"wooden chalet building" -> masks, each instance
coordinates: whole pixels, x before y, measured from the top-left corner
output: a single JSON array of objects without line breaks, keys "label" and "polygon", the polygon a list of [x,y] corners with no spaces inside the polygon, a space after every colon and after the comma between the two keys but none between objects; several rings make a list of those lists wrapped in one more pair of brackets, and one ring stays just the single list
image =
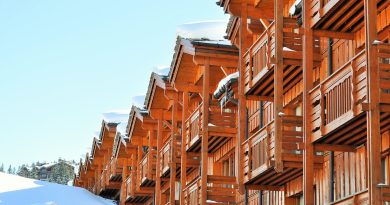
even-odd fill
[{"label": "wooden chalet building", "polygon": [[216,4],[231,16],[226,32],[228,41],[193,39],[178,37],[169,73],[161,74],[152,73],[144,107],[132,107],[126,135],[115,134],[115,126],[103,122],[100,139],[94,139],[92,153],[87,155],[74,182],[75,186],[84,187],[102,196],[118,200],[120,204],[177,204],[188,205],[209,204],[272,205],[329,204],[336,205],[359,204],[381,205],[390,203],[390,41],[390,0],[219,0]]}]

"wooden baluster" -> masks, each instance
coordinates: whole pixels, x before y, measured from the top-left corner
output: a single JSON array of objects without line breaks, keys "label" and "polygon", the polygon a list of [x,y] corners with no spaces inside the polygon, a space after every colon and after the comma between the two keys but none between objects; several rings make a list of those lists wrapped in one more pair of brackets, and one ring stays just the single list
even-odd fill
[{"label": "wooden baluster", "polygon": [[353,61],[350,66],[351,66],[351,98],[351,109],[353,113],[354,116],[358,115],[357,114],[357,105],[356,107],[357,102],[356,93],[356,85],[357,83],[355,71],[355,62]]},{"label": "wooden baluster", "polygon": [[[324,131],[325,122],[327,122],[327,119],[324,119],[328,117],[329,113],[328,106],[329,99],[330,98],[326,97],[326,103],[325,100],[325,96],[322,83],[321,85],[320,83],[319,91],[320,89],[320,105],[319,103],[320,109],[320,133],[321,137],[325,134]],[[327,112],[325,115],[325,108],[326,107]]]}]

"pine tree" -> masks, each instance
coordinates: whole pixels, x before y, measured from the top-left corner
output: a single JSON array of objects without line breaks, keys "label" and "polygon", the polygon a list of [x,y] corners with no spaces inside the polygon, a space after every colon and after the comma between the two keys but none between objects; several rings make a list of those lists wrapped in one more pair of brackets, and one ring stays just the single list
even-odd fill
[{"label": "pine tree", "polygon": [[12,172],[13,170],[11,165],[10,164],[7,172],[8,174],[12,174]]},{"label": "pine tree", "polygon": [[72,179],[74,175],[74,171],[73,167],[68,164],[65,160],[59,159],[58,163],[52,167],[51,174],[50,178],[49,176],[49,181],[54,182],[61,184],[67,184],[68,182],[68,181],[72,180]]},{"label": "pine tree", "polygon": [[0,167],[0,172],[4,172],[4,164],[2,163]]},{"label": "pine tree", "polygon": [[18,169],[17,174],[18,175],[24,177],[30,178],[28,177],[30,177],[30,173],[26,165],[23,165]]},{"label": "pine tree", "polygon": [[32,162],[31,167],[30,175],[29,177],[33,179],[38,179],[38,170],[34,162],[33,164]]}]

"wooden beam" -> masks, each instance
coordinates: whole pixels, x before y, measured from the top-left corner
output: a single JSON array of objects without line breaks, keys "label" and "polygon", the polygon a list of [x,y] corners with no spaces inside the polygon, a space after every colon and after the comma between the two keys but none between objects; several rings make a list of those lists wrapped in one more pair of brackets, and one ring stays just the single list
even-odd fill
[{"label": "wooden beam", "polygon": [[263,96],[251,95],[247,95],[246,98],[246,100],[257,101],[266,101],[270,102],[274,101],[274,97],[270,96]]},{"label": "wooden beam", "polygon": [[369,204],[374,205],[384,204],[381,200],[380,190],[377,186],[381,181],[381,146],[380,119],[379,94],[381,91],[379,87],[378,57],[376,48],[373,44],[376,39],[377,41],[377,2],[370,0],[364,0],[364,14],[366,43],[365,44],[367,64],[367,79],[369,111],[367,113],[367,132],[368,176]]},{"label": "wooden beam", "polygon": [[229,59],[225,57],[218,57],[220,58],[215,57],[211,58],[206,56],[194,56],[194,63],[197,65],[206,65],[207,63],[210,65],[220,66],[229,67],[237,67],[237,59],[234,59],[237,57],[230,59]]},{"label": "wooden beam", "polygon": [[349,152],[355,152],[356,150],[357,149],[353,146],[349,145],[344,145],[326,144],[315,144],[314,146],[314,150],[319,151],[332,151]]},{"label": "wooden beam", "polygon": [[250,18],[257,19],[262,19],[260,18],[267,19],[273,19],[274,17],[274,12],[271,7],[270,9],[258,8],[254,7],[254,5],[245,3],[247,8],[242,8],[241,4],[239,3],[229,3],[228,11],[231,15],[240,17],[241,16],[245,15]]},{"label": "wooden beam", "polygon": [[275,171],[279,173],[283,171],[282,152],[282,132],[283,128],[281,116],[276,113],[283,113],[283,72],[284,68],[283,61],[283,0],[275,0],[275,35],[275,56],[274,79],[274,114],[275,112],[274,119],[274,125],[275,147]]},{"label": "wooden beam", "polygon": [[[176,136],[178,132],[177,123],[177,117],[176,113],[178,112],[178,93],[173,94],[173,101],[174,101],[172,109],[172,126],[171,139],[170,160],[171,162],[175,162],[176,158],[176,148],[177,150],[176,141]],[[176,188],[175,184],[176,180],[176,163],[172,163],[168,166],[170,166],[170,202],[171,204],[175,204],[175,196]]]},{"label": "wooden beam", "polygon": [[280,190],[284,187],[282,186],[275,186],[265,185],[261,185],[247,184],[249,185],[245,185],[246,189],[251,190],[256,190],[273,191],[282,191]]},{"label": "wooden beam", "polygon": [[159,153],[162,148],[163,129],[163,110],[159,110],[158,115],[157,113],[159,120],[158,118],[157,133],[157,150],[156,169],[156,188],[155,195],[156,195],[155,199],[155,203],[156,205],[160,205],[161,203],[161,179],[160,174],[161,176],[160,170],[161,162],[161,158]]},{"label": "wooden beam", "polygon": [[[182,116],[182,133],[181,152],[181,189],[183,190],[187,187],[185,187],[187,180],[187,161],[186,142],[186,131],[185,133],[186,125],[186,120],[189,116],[188,112],[184,112],[188,109],[189,97],[189,93],[186,91],[183,92],[183,96],[182,111],[183,109]],[[185,205],[184,200],[185,200],[183,191],[181,191],[180,198],[180,205]]]},{"label": "wooden beam", "polygon": [[210,65],[206,63],[203,67],[203,93],[204,97],[203,100],[203,109],[202,107],[203,117],[202,125],[203,131],[201,141],[201,203],[199,204],[206,204],[207,198],[207,185],[208,163],[208,137],[209,109],[209,101],[210,97],[209,93],[210,85]]},{"label": "wooden beam", "polygon": [[311,4],[311,0],[303,0],[303,67],[303,117],[303,133],[304,143],[305,148],[303,152],[304,157],[303,164],[303,184],[304,204],[309,205],[314,205],[314,193],[313,189],[314,183],[314,148],[312,144],[311,119],[310,117],[311,103],[309,92],[312,88],[313,84],[313,62],[314,44],[313,31],[310,24],[311,17],[310,12]]},{"label": "wooden beam", "polygon": [[326,37],[330,38],[339,39],[354,40],[355,38],[354,33],[342,32],[338,32],[326,30],[313,30],[313,35],[319,37]]},{"label": "wooden beam", "polygon": [[184,84],[174,83],[173,87],[175,87],[173,88],[177,90],[175,91],[181,92],[185,92],[183,91],[195,93],[200,93],[202,92],[202,88],[203,87],[192,84]]},{"label": "wooden beam", "polygon": [[237,179],[238,189],[239,193],[243,194],[245,192],[245,188],[243,182],[244,178],[243,173],[243,165],[241,161],[242,149],[241,145],[246,137],[246,128],[247,124],[246,115],[246,108],[245,85],[245,68],[246,68],[244,56],[247,50],[251,45],[247,38],[249,36],[247,28],[247,21],[248,17],[247,13],[247,3],[242,1],[241,6],[241,10],[239,34],[240,36],[239,41],[240,51],[239,56],[240,54],[239,61],[239,85],[238,92],[239,92],[238,96],[239,100],[238,109],[238,134],[236,142],[238,146],[235,146],[235,157],[236,165],[235,169],[237,174]]}]

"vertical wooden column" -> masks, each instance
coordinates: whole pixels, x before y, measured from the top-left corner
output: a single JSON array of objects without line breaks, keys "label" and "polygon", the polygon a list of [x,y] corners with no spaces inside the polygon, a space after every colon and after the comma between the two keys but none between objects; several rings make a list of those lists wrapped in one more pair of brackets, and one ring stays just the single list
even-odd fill
[{"label": "vertical wooden column", "polygon": [[152,152],[152,140],[154,136],[154,131],[152,127],[151,126],[147,126],[150,127],[148,131],[148,137],[149,135],[148,142],[148,148],[147,165],[148,169],[147,173],[147,177],[148,179],[152,179],[152,157],[153,159]]},{"label": "vertical wooden column", "polygon": [[128,165],[127,158],[126,156],[123,160],[123,164],[122,177],[122,183],[120,195],[120,205],[125,205],[126,201],[127,190],[127,183],[128,169]]},{"label": "vertical wooden column", "polygon": [[140,163],[142,159],[142,155],[143,151],[141,150],[143,150],[142,139],[139,146],[138,145],[137,159],[136,164],[137,170],[137,174],[136,187],[139,187],[142,180],[141,169]]},{"label": "vertical wooden column", "polygon": [[187,113],[188,107],[188,91],[184,91],[183,93],[182,112],[182,134],[181,153],[181,184],[180,203],[182,205],[184,205],[184,193],[183,191],[186,187],[186,177],[187,163],[186,144],[186,120],[188,116],[188,111]]},{"label": "vertical wooden column", "polygon": [[275,57],[274,80],[274,124],[275,146],[275,169],[278,173],[283,171],[282,152],[282,130],[283,128],[281,116],[280,117],[279,113],[283,113],[283,0],[275,0],[275,11],[274,9],[275,16]]},{"label": "vertical wooden column", "polygon": [[206,204],[207,196],[207,185],[208,163],[208,138],[209,138],[208,134],[209,112],[209,104],[210,94],[209,89],[210,71],[209,58],[207,58],[206,63],[203,67],[203,105],[202,110],[203,116],[202,114],[203,119],[202,124],[203,131],[201,141],[201,204]]},{"label": "vertical wooden column", "polygon": [[177,127],[177,123],[178,103],[178,94],[174,92],[173,98],[172,117],[172,126],[171,139],[170,162],[171,162],[169,166],[170,166],[170,202],[171,204],[175,204],[175,194],[176,186],[175,188],[176,176],[176,157],[175,153],[176,149],[176,138],[178,129]]},{"label": "vertical wooden column", "polygon": [[303,128],[304,144],[303,177],[303,182],[304,204],[309,205],[314,205],[314,160],[313,162],[314,154],[314,149],[312,143],[312,136],[310,126],[310,99],[309,92],[312,88],[313,84],[313,32],[310,25],[310,10],[311,0],[303,0],[303,27],[304,31],[303,40],[303,82],[304,86],[303,95]]},{"label": "vertical wooden column", "polygon": [[156,162],[157,160],[156,167],[156,180],[155,199],[155,203],[156,205],[160,205],[161,203],[161,176],[160,178],[161,172],[161,160],[160,151],[162,148],[162,143],[163,127],[163,123],[162,119],[163,114],[161,110],[159,110],[158,117],[157,137],[157,157]]},{"label": "vertical wooden column", "polygon": [[365,43],[367,63],[367,80],[369,109],[367,113],[367,137],[368,153],[368,178],[369,200],[369,204],[374,205],[381,204],[380,190],[376,187],[381,181],[381,145],[380,122],[379,97],[380,90],[378,82],[379,82],[378,65],[378,57],[376,48],[373,44],[374,40],[377,40],[377,8],[376,1],[370,0],[364,0],[364,14],[366,43]]},{"label": "vertical wooden column", "polygon": [[247,28],[249,23],[247,22],[248,18],[247,14],[248,6],[246,1],[244,1],[241,4],[240,30],[240,35],[239,68],[238,67],[239,72],[239,76],[238,101],[239,99],[238,108],[238,133],[236,143],[237,141],[237,146],[235,146],[235,155],[236,167],[235,167],[237,175],[236,180],[237,180],[238,188],[239,193],[244,194],[243,175],[243,169],[241,161],[241,156],[242,152],[241,149],[241,145],[245,138],[247,122],[246,117],[246,107],[245,84],[245,66],[246,68],[245,62],[244,55],[249,47],[250,47],[247,36],[248,36],[248,32]]}]

